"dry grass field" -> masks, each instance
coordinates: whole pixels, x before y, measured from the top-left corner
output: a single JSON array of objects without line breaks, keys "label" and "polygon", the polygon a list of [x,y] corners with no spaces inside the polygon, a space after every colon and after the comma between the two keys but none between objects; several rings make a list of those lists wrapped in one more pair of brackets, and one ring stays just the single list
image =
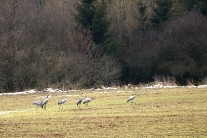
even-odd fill
[{"label": "dry grass field", "polygon": [[[24,95],[8,95],[0,96],[0,137],[29,137],[27,138],[36,137],[68,137],[74,138],[78,137],[87,138],[95,138],[99,137],[108,138],[118,138],[157,137],[207,137],[207,89],[189,88],[175,88],[171,89],[139,89],[135,90],[131,89],[127,90],[112,90],[108,91],[104,90],[100,91],[94,90],[93,91],[85,90],[73,92],[55,93],[40,93]],[[46,96],[48,94],[51,96],[46,110],[39,108],[32,104],[34,100],[41,100],[42,96]],[[83,98],[88,97],[94,97],[95,99],[87,106],[82,104],[79,109],[75,104],[79,96],[80,92],[83,92]],[[137,96],[132,104],[125,101],[133,92],[138,91]],[[58,99],[67,97],[68,101],[61,108],[57,105]]]}]

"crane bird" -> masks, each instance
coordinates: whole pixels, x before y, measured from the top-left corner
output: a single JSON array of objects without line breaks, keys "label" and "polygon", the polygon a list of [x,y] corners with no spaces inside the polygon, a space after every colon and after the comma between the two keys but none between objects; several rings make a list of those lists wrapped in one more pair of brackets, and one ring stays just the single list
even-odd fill
[{"label": "crane bird", "polygon": [[88,105],[88,103],[92,101],[94,98],[85,98],[84,102],[82,103]]},{"label": "crane bird", "polygon": [[133,101],[135,98],[137,94],[136,92],[135,94],[131,95],[127,100],[127,104],[130,100],[132,104],[133,102]]},{"label": "crane bird", "polygon": [[47,95],[46,99],[45,99],[41,101],[34,101],[33,104],[36,105],[37,105],[36,108],[37,111],[37,107],[40,107],[45,109],[46,111],[46,105],[49,99],[49,95]]},{"label": "crane bird", "polygon": [[41,107],[41,101],[34,101],[33,104],[36,105],[36,111],[38,107]]},{"label": "crane bird", "polygon": [[65,103],[66,101],[67,103],[67,99],[62,99],[58,101],[58,106],[59,104],[61,108],[61,105]]},{"label": "crane bird", "polygon": [[49,99],[49,95],[47,95],[46,99],[44,99],[41,103],[41,107],[45,109],[46,111],[46,104],[47,104]]},{"label": "crane bird", "polygon": [[82,94],[81,92],[80,97],[76,103],[76,104],[80,109],[80,105],[82,102],[82,96],[83,92]]}]

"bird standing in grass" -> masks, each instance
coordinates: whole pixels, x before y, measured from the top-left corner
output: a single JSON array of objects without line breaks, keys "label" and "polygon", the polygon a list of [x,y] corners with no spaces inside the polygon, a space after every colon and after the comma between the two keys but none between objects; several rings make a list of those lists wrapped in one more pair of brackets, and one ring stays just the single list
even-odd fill
[{"label": "bird standing in grass", "polygon": [[80,105],[82,102],[82,96],[83,92],[82,94],[81,92],[80,97],[76,103],[76,104],[80,109]]},{"label": "bird standing in grass", "polygon": [[130,100],[132,104],[133,102],[133,101],[135,98],[137,94],[136,92],[135,94],[131,95],[127,100],[127,104]]},{"label": "bird standing in grass", "polygon": [[85,98],[84,102],[82,103],[88,105],[88,103],[92,101],[94,98]]},{"label": "bird standing in grass", "polygon": [[40,105],[40,106],[46,110],[46,106],[49,100],[49,95],[47,95],[47,98],[42,101]]},{"label": "bird standing in grass", "polygon": [[47,95],[46,99],[45,99],[41,101],[34,101],[33,104],[36,105],[37,105],[36,107],[36,111],[38,107],[45,108],[46,111],[46,105],[49,99],[49,95]]},{"label": "bird standing in grass", "polygon": [[34,101],[33,104],[36,105],[36,111],[38,107],[41,107],[41,101]]},{"label": "bird standing in grass", "polygon": [[60,105],[59,109],[61,106],[61,105],[65,103],[66,101],[67,103],[67,99],[62,99],[58,101],[58,105]]}]

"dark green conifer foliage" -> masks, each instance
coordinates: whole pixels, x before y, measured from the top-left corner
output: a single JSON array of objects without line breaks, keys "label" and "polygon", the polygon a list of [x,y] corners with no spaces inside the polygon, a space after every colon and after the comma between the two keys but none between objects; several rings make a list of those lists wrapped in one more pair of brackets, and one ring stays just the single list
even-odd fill
[{"label": "dark green conifer foliage", "polygon": [[147,6],[145,4],[140,1],[141,2],[138,2],[137,6],[138,8],[139,16],[140,30],[144,31],[144,30],[148,29],[149,26],[147,22],[148,20],[148,16],[146,12],[147,10]]},{"label": "dark green conifer foliage", "polygon": [[85,28],[90,28],[90,27],[92,23],[93,17],[94,19],[95,10],[96,10],[93,4],[94,1],[97,1],[95,0],[80,0],[81,2],[81,4],[77,6],[77,9],[76,7],[78,14],[74,15],[75,19],[79,24]]},{"label": "dark green conifer foliage", "polygon": [[203,15],[207,15],[207,0],[183,0],[179,2],[182,4],[185,8],[186,6],[186,8],[188,11],[197,10],[203,14]]},{"label": "dark green conifer foliage", "polygon": [[106,6],[104,2],[99,2],[96,0],[81,0],[81,2],[77,7],[77,14],[74,15],[76,22],[83,27],[83,28],[88,29],[91,31],[93,37],[93,41],[99,46],[107,53],[114,53],[115,51],[115,44],[112,40],[111,38],[111,34],[109,32],[110,22],[108,18],[107,19]]},{"label": "dark green conifer foliage", "polygon": [[153,14],[151,20],[151,24],[152,22],[153,27],[159,27],[161,22],[164,22],[168,20],[171,16],[172,1],[170,0],[156,0],[156,7],[153,8]]}]

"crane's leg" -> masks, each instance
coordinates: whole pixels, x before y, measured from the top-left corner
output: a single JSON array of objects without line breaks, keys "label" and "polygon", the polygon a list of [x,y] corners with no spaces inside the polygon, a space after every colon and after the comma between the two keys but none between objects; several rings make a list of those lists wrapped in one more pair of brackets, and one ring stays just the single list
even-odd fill
[{"label": "crane's leg", "polygon": [[44,108],[46,111],[46,105],[45,103]]},{"label": "crane's leg", "polygon": [[60,107],[62,107],[63,110],[63,106],[62,103]]},{"label": "crane's leg", "polygon": [[133,104],[133,100],[131,100],[131,106]]},{"label": "crane's leg", "polygon": [[42,107],[39,105],[36,106],[36,110],[37,112],[37,108]]}]

